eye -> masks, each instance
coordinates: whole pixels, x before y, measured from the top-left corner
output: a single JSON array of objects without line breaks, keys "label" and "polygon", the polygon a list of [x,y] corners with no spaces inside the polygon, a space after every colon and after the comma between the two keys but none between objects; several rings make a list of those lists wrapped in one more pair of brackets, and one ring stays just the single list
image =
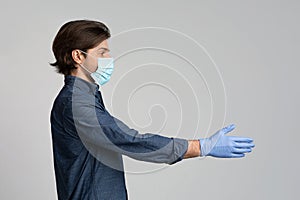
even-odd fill
[{"label": "eye", "polygon": [[99,53],[101,54],[99,55],[103,56],[106,52],[104,51]]},{"label": "eye", "polygon": [[104,56],[110,52],[111,51],[107,50],[100,50],[99,52],[98,50],[98,55],[102,57],[106,57]]}]

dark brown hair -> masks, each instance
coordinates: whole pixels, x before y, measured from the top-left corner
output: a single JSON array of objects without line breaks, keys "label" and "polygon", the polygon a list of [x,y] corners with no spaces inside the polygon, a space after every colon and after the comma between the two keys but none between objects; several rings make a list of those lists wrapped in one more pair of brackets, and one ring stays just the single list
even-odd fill
[{"label": "dark brown hair", "polygon": [[103,41],[111,37],[110,31],[104,23],[95,21],[87,20],[77,20],[75,21],[71,21],[64,24],[60,29],[55,37],[54,42],[53,40],[52,50],[56,59],[55,63],[50,63],[50,65],[56,67],[57,72],[65,75],[69,75],[72,70],[76,69],[75,64],[76,64],[72,57],[72,50],[79,49],[86,52],[87,50],[95,47]]}]

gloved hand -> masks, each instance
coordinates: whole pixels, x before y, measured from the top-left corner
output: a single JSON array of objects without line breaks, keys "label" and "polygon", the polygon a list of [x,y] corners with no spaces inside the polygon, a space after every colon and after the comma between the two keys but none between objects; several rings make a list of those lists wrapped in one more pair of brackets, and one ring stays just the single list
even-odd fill
[{"label": "gloved hand", "polygon": [[256,145],[253,144],[253,140],[250,138],[231,136],[224,135],[232,131],[235,127],[234,123],[230,125],[221,129],[215,133],[215,134],[208,138],[199,139],[200,142],[201,154],[200,156],[209,156],[223,158],[235,158],[244,157],[246,152],[247,153],[252,152],[252,148]]}]

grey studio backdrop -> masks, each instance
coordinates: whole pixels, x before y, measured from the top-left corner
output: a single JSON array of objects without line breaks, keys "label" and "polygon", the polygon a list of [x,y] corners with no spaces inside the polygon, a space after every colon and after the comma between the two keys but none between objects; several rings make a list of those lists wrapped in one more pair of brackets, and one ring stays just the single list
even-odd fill
[{"label": "grey studio backdrop", "polygon": [[70,20],[79,19],[92,19],[104,22],[111,30],[113,37],[108,41],[113,56],[117,57],[112,80],[101,89],[107,109],[115,116],[142,133],[149,132],[190,139],[208,136],[229,123],[236,123],[236,128],[230,135],[247,136],[253,138],[256,145],[252,153],[241,159],[191,158],[171,166],[135,161],[124,156],[127,189],[131,200],[174,199],[298,199],[297,187],[300,179],[299,170],[299,97],[299,15],[300,1],[191,1],[177,4],[173,1],[36,1],[2,1],[1,6],[1,79],[1,136],[0,149],[1,163],[0,199],[14,200],[19,199],[38,200],[57,199],[56,195],[49,116],[53,101],[63,84],[63,76],[55,73],[48,63],[55,61],[50,47],[54,37],[61,25]]}]

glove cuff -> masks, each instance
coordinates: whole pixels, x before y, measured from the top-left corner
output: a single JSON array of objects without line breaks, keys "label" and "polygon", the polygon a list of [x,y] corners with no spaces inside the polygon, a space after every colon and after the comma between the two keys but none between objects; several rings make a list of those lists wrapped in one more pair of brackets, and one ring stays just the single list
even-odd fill
[{"label": "glove cuff", "polygon": [[204,137],[203,139],[199,139],[200,149],[200,157],[206,156],[208,154],[206,154],[204,146],[205,146],[205,140],[206,140]]}]

